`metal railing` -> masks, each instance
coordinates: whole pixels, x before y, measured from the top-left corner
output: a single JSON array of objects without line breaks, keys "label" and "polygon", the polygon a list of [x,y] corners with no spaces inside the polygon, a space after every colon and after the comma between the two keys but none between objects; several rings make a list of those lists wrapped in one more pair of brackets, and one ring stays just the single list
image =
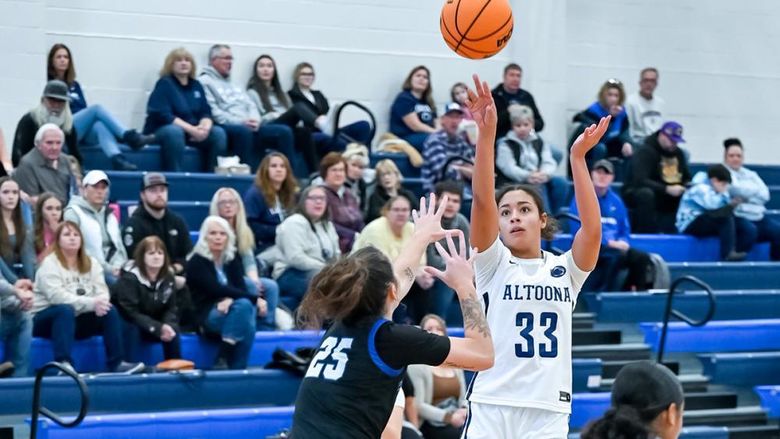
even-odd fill
[{"label": "metal railing", "polygon": [[[665,308],[662,330],[658,348],[657,363],[662,364],[665,347],[670,316],[673,316],[691,326],[697,327],[702,326],[709,322],[712,318],[716,309],[716,301],[712,289],[708,284],[693,276],[685,275],[675,280],[670,286]],[[709,305],[707,314],[700,320],[694,320],[681,312],[672,308],[672,301],[679,285],[686,282],[691,283],[700,287],[706,292]]]},{"label": "metal railing", "polygon": [[[41,414],[47,417],[60,426],[67,428],[73,428],[80,424],[86,416],[89,403],[89,395],[87,385],[83,380],[72,368],[57,362],[49,362],[38,371],[35,378],[30,438],[37,439],[38,419]],[[47,408],[41,406],[41,389],[42,381],[47,370],[56,369],[75,380],[79,388],[81,399],[81,404],[78,416],[69,423]]]}]

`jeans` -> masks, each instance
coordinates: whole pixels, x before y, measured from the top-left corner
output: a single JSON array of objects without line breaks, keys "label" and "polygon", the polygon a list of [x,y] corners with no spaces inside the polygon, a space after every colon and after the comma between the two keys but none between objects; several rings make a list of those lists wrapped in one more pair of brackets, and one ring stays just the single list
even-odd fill
[{"label": "jeans", "polygon": [[[647,282],[647,271],[651,263],[649,254],[640,250],[629,248],[626,252],[616,249],[602,246],[599,255],[597,265],[582,287],[582,292],[621,291],[630,291],[634,289],[638,291],[647,290],[650,286]],[[619,275],[622,269],[627,269],[628,273],[624,283],[618,284]]]},{"label": "jeans", "polygon": [[[165,171],[176,172],[182,172],[182,159],[187,143],[186,133],[184,129],[174,124],[169,124],[158,129],[155,133],[156,138],[161,148],[162,166]],[[217,156],[225,156],[227,149],[227,137],[222,127],[214,125],[211,129],[207,138],[201,142],[189,142],[190,146],[194,147],[200,150],[203,161],[203,170],[212,173],[217,163]]]},{"label": "jeans", "polygon": [[[312,135],[312,129],[306,126],[313,114],[304,107],[300,105],[295,105],[269,123],[288,126],[292,130],[295,148],[302,158],[307,168],[307,175],[317,170],[319,165],[319,160],[317,156],[316,149]],[[304,122],[304,126],[300,126],[300,122]]]},{"label": "jeans", "polygon": [[73,126],[75,127],[79,143],[87,145],[99,145],[105,154],[110,158],[120,154],[120,149],[117,139],[121,139],[124,135],[126,128],[110,113],[100,105],[92,105],[84,109],[73,115]]},{"label": "jeans", "polygon": [[162,343],[163,352],[165,360],[181,358],[180,329],[174,325],[173,329],[177,334],[170,342],[162,342],[159,337],[151,333],[134,323],[121,319],[124,337],[124,350],[127,360],[136,362],[141,361],[140,349],[142,341]]},{"label": "jeans", "polygon": [[75,339],[82,339],[97,335],[102,335],[106,352],[108,370],[114,371],[124,357],[122,337],[122,324],[117,309],[112,307],[106,315],[99,317],[93,312],[88,312],[76,316],[73,307],[66,305],[53,305],[36,314],[33,320],[33,336],[45,338],[52,340],[55,361],[67,361],[72,363],[71,353],[73,344]]},{"label": "jeans", "polygon": [[721,260],[725,260],[732,251],[745,252],[749,251],[755,241],[755,235],[750,233],[750,222],[742,218],[737,218],[732,215],[718,216],[713,216],[707,213],[704,213],[695,218],[685,229],[683,233],[699,237],[717,236],[720,240],[720,256]]},{"label": "jeans", "polygon": [[317,274],[317,270],[304,271],[293,268],[287,268],[279,277],[277,280],[278,285],[281,291],[288,300],[286,301],[292,310],[296,309],[302,300],[307,290],[312,278]]},{"label": "jeans", "polygon": [[323,156],[330,152],[344,152],[348,143],[354,141],[369,146],[370,140],[371,125],[366,121],[358,121],[340,128],[339,131],[339,136],[335,137],[322,132],[316,132],[312,134],[320,156]]},{"label": "jeans", "polygon": [[663,233],[672,234],[677,234],[675,223],[676,214],[680,201],[680,197],[673,197],[666,194],[657,194],[652,189],[645,187],[633,187],[623,191],[622,196],[629,210],[632,233],[643,234]]},{"label": "jeans", "polygon": [[[260,282],[262,286],[264,299],[267,303],[267,313],[265,317],[257,316],[257,330],[276,330],[275,315],[275,311],[279,301],[279,287],[276,281],[272,279],[264,277],[260,277]],[[257,292],[255,284],[249,277],[245,277],[245,281],[248,291],[253,294]]]},{"label": "jeans", "polygon": [[295,138],[292,128],[286,125],[273,123],[269,123],[261,126],[257,132],[260,142],[266,149],[270,148],[285,155],[289,160],[294,175],[298,178],[308,178],[309,174],[308,169],[301,155],[296,152],[295,147]]},{"label": "jeans", "polygon": [[[290,161],[294,171],[293,162],[298,161],[293,145],[293,134],[291,129],[284,125],[277,125],[273,124],[262,126],[256,132],[243,125],[228,125],[219,125],[225,130],[232,153],[239,156],[242,162],[250,166],[252,172],[257,169],[268,148],[268,143],[272,144],[271,148],[285,155]],[[299,168],[303,163],[298,163]]]},{"label": "jeans", "polygon": [[228,360],[228,368],[233,369],[246,369],[250,352],[253,344],[256,327],[256,309],[253,302],[246,298],[234,299],[226,315],[221,313],[215,305],[210,311],[203,326],[209,331],[220,334],[223,341],[228,340],[235,342],[234,354]]},{"label": "jeans", "polygon": [[568,205],[567,201],[569,190],[568,181],[562,177],[558,176],[551,176],[547,183],[536,186],[542,197],[545,208],[549,215],[553,215],[558,212],[561,208]]},{"label": "jeans", "polygon": [[0,341],[4,341],[6,359],[14,364],[14,377],[23,377],[28,375],[30,346],[32,341],[32,317],[29,312],[21,311],[9,312],[3,309],[0,321]]}]

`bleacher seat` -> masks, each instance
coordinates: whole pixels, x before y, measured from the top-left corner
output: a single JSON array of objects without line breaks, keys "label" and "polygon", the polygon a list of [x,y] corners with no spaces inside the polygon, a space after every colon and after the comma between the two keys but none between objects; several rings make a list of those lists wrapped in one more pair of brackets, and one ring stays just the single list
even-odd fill
[{"label": "bleacher seat", "polygon": [[725,384],[741,386],[770,385],[780,384],[780,352],[746,352],[742,353],[718,353],[698,355],[703,367],[703,374],[709,377],[713,383]]},{"label": "bleacher seat", "polygon": [[[165,173],[169,186],[169,201],[210,201],[216,190],[222,187],[230,187],[235,189],[242,195],[254,180],[254,175],[218,175],[214,174],[181,172],[182,173]],[[111,200],[138,200],[141,182],[144,172],[109,171],[107,174],[111,180],[110,195]]]},{"label": "bleacher seat", "polygon": [[[147,171],[158,171],[162,170],[161,158],[159,145],[149,145],[138,151],[134,151],[122,144],[120,147],[123,154],[129,161],[137,165],[139,169]],[[83,165],[86,170],[96,169],[107,170],[113,169],[110,159],[104,154],[99,146],[80,146],[79,149],[83,157]],[[202,172],[202,161],[201,156],[198,150],[191,147],[187,147],[184,152],[184,156],[182,162],[182,170],[188,172]]]},{"label": "bleacher seat", "polygon": [[761,401],[761,406],[769,411],[769,416],[776,419],[780,418],[780,386],[758,386],[754,389]]},{"label": "bleacher seat", "polygon": [[764,262],[684,262],[680,263],[668,263],[672,279],[685,275],[691,275],[697,277],[717,289],[729,290],[752,289],[780,289],[780,277],[777,272],[780,268],[780,263]]},{"label": "bleacher seat", "polygon": [[420,168],[413,167],[407,155],[403,153],[379,152],[374,152],[370,154],[370,165],[373,169],[380,160],[388,159],[394,162],[399,169],[400,173],[405,178],[416,178],[420,177],[421,172]]},{"label": "bleacher seat", "polygon": [[[761,320],[712,321],[703,326],[693,327],[683,322],[670,322],[668,328],[665,352],[686,352],[699,353],[780,350],[780,319],[763,319]],[[662,323],[641,323],[640,328],[645,336],[645,341],[654,351],[658,350],[661,335]]]}]

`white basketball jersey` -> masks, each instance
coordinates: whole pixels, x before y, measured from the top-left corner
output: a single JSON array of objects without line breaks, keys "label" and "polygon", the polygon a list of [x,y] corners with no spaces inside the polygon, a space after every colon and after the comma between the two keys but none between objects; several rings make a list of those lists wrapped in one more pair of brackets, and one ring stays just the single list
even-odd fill
[{"label": "white basketball jersey", "polygon": [[492,334],[495,353],[494,367],[475,375],[466,397],[473,402],[548,410],[563,413],[571,413],[572,375],[571,345],[572,331],[572,316],[579,290],[589,273],[581,270],[575,265],[570,251],[558,257],[545,251],[541,259],[522,259],[514,257],[498,238],[486,251],[479,253],[475,259],[476,290],[482,301]]}]

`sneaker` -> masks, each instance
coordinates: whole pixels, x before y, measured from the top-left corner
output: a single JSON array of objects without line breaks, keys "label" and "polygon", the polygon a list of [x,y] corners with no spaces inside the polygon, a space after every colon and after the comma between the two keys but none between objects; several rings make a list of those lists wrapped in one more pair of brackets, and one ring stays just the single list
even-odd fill
[{"label": "sneaker", "polygon": [[138,169],[136,165],[126,159],[123,155],[119,154],[112,158],[112,165],[115,170],[124,171],[134,171]]},{"label": "sneaker", "polygon": [[123,373],[128,375],[138,373],[145,369],[145,364],[142,362],[132,363],[134,362],[127,362],[123,361],[115,368],[113,372],[118,373]]},{"label": "sneaker", "polygon": [[155,142],[155,135],[145,135],[138,133],[135,129],[131,129],[124,132],[122,139],[122,142],[128,145],[131,149],[136,150],[140,149],[144,146]]},{"label": "sneaker", "polygon": [[15,370],[15,368],[14,364],[10,361],[5,361],[7,362],[0,363],[0,378],[6,378],[12,376]]},{"label": "sneaker", "polygon": [[747,256],[747,252],[743,252],[731,251],[727,256],[725,260],[731,262],[736,262],[745,260]]}]

